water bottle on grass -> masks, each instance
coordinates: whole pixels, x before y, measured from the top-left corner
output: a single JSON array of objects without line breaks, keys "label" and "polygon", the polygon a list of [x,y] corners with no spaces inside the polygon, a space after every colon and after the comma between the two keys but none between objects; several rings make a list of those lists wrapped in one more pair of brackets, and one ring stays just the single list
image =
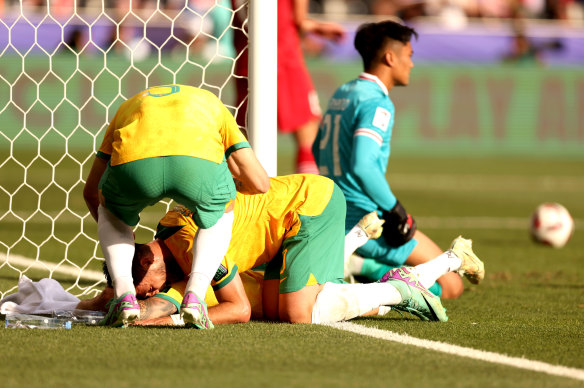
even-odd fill
[{"label": "water bottle on grass", "polygon": [[38,329],[71,329],[71,320],[59,318],[41,316],[39,315],[32,315],[26,314],[14,313],[12,314],[7,314],[5,318],[5,328],[15,328]]},{"label": "water bottle on grass", "polygon": [[76,309],[72,310],[57,310],[53,311],[53,318],[59,318],[65,320],[70,320],[74,324],[97,325],[105,316],[105,312],[98,311]]}]

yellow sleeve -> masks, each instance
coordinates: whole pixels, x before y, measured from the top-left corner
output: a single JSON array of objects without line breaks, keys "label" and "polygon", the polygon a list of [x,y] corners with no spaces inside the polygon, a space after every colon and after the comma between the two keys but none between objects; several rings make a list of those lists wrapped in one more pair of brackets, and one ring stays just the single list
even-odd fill
[{"label": "yellow sleeve", "polygon": [[223,118],[222,135],[222,139],[225,149],[225,158],[228,159],[232,152],[242,148],[251,148],[250,144],[241,131],[235,119],[228,109],[222,104],[221,109]]},{"label": "yellow sleeve", "polygon": [[113,146],[115,126],[115,122],[117,117],[117,112],[116,114],[108,126],[103,140],[99,149],[98,150],[98,156],[103,158],[109,160],[112,154],[113,150]]}]

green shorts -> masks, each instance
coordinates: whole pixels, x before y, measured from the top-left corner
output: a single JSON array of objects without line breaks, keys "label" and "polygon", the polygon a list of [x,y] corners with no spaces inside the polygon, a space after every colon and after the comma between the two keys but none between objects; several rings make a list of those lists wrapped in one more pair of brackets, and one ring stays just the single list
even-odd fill
[{"label": "green shorts", "polygon": [[344,275],[344,230],[346,207],[345,197],[336,184],[335,185],[331,198],[327,206],[320,215],[311,217],[299,214],[299,221],[301,225],[296,235],[285,238],[278,255],[269,262],[264,275],[264,279],[280,279],[279,293],[285,293],[294,292],[312,284],[323,284],[327,282],[342,283]]},{"label": "green shorts", "polygon": [[187,156],[166,156],[143,159],[115,166],[108,165],[99,183],[99,188],[105,199],[105,207],[128,225],[133,226],[140,222],[139,214],[146,207],[152,205],[165,198],[169,198],[189,208],[193,213],[193,219],[200,228],[205,229],[212,227],[224,213],[226,204],[231,200],[235,199],[236,191],[232,176],[225,161],[221,164],[214,163],[203,159]]}]

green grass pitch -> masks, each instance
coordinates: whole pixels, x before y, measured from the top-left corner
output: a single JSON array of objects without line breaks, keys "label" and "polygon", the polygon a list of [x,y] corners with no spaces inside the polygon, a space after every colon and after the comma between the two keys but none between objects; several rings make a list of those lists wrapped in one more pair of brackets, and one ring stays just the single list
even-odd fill
[{"label": "green grass pitch", "polygon": [[[473,239],[476,252],[486,263],[487,277],[479,287],[468,284],[465,294],[458,300],[443,302],[451,319],[446,323],[427,323],[391,312],[385,317],[356,319],[354,323],[421,338],[584,370],[584,255],[584,240],[581,236],[584,217],[584,161],[575,159],[417,157],[396,154],[391,158],[389,178],[393,189],[409,211],[416,216],[420,228],[444,248],[459,234]],[[248,324],[220,326],[209,332],[172,328],[141,328],[119,329],[75,326],[70,330],[48,331],[0,329],[0,379],[3,387],[42,386],[100,387],[181,386],[384,387],[391,386],[473,387],[492,386],[535,387],[582,387],[582,381],[432,351],[319,326],[253,322]],[[576,221],[576,233],[566,247],[558,250],[535,244],[529,239],[528,228],[530,214],[538,204],[546,201],[558,201],[569,209]],[[45,245],[47,223],[39,221],[29,235],[56,258],[66,249],[56,241]],[[65,239],[79,221],[63,216],[58,233]],[[279,164],[281,173],[290,173],[292,164],[285,144],[281,144],[283,150]],[[4,289],[18,280],[12,272],[0,268],[0,286]],[[14,223],[1,222],[3,242],[15,233]],[[80,167],[71,162],[71,172],[63,172],[62,180],[74,179]],[[95,228],[87,218],[86,235],[95,239]],[[69,247],[78,253],[68,255],[83,257],[83,243]],[[72,195],[70,207],[82,209],[82,201]],[[64,199],[55,194],[50,200],[57,209]],[[155,208],[144,220],[154,223],[157,215]],[[61,274],[56,278],[66,284],[72,280]]]}]

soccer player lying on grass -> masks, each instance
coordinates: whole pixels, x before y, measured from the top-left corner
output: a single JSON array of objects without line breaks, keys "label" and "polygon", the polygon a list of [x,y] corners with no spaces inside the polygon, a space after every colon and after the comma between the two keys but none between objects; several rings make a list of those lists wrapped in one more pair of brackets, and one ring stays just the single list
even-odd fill
[{"label": "soccer player lying on grass", "polygon": [[[162,253],[167,249],[159,239],[147,244],[137,244],[136,256],[143,258],[134,262],[134,270],[137,294],[145,298],[137,300],[141,308],[141,320],[133,323],[136,325],[184,325],[178,313],[186,282],[181,280],[184,275],[171,255]],[[246,322],[250,319],[259,320],[264,319],[262,298],[264,271],[250,270],[235,276],[226,286],[215,292],[209,287],[205,300],[208,306],[209,317],[217,324],[236,323]],[[432,276],[439,276],[441,272],[437,268],[448,264],[434,260],[414,268],[392,269],[385,277],[408,278],[410,271],[415,271],[415,275],[428,279]],[[87,310],[108,310],[104,307],[113,295],[112,289],[108,287],[95,298],[81,301],[76,308]],[[330,306],[326,305],[327,300],[321,300],[320,307],[341,314],[346,314],[346,306],[336,306],[335,303],[342,303],[345,299],[344,295],[336,296],[332,293],[329,297]],[[429,316],[420,314],[418,310],[412,309],[413,303],[396,306],[398,310],[410,312],[427,321]],[[332,321],[350,319],[354,313],[345,316],[330,314],[326,312],[313,312],[313,315],[333,315]],[[385,314],[389,309],[381,306],[361,315]],[[472,256],[458,253],[467,260],[472,260]],[[111,280],[104,264],[104,271],[111,286]],[[458,250],[464,249],[464,243],[455,245]],[[246,297],[242,299],[241,287],[243,287]],[[273,306],[267,309],[273,311]]]},{"label": "soccer player lying on grass", "polygon": [[[141,319],[132,323],[136,325],[167,325],[184,324],[179,314],[180,304],[186,283],[184,275],[173,258],[169,259],[157,250],[162,247],[154,241],[147,244],[136,244],[136,256],[151,259],[143,259],[141,264],[134,264],[135,284],[141,311]],[[208,307],[209,317],[217,324],[235,323],[246,322],[250,319],[259,320],[263,319],[262,298],[263,270],[250,270],[237,275],[246,294],[246,299],[243,304],[238,300],[239,294],[235,292],[229,293],[230,288],[236,285],[235,281],[216,294],[211,286],[207,290],[205,301]],[[108,285],[98,296],[80,301],[76,309],[108,312],[107,306],[113,296],[113,290],[111,286],[111,279],[104,262],[104,272]],[[241,309],[240,304],[246,307]],[[160,292],[155,291],[160,287]],[[217,298],[221,299],[220,303]]]},{"label": "soccer player lying on grass", "polygon": [[[235,219],[232,239],[227,253],[213,282],[219,304],[215,309],[211,308],[209,313],[217,323],[249,320],[249,304],[237,272],[244,272],[267,262],[263,287],[263,312],[266,319],[290,322],[318,323],[348,319],[367,313],[380,306],[392,306],[396,309],[412,312],[424,319],[443,320],[447,318],[438,298],[429,292],[408,269],[392,270],[377,283],[361,284],[346,284],[343,280],[343,259],[345,248],[344,222],[345,202],[342,194],[336,185],[327,178],[311,175],[292,175],[284,177],[271,178],[271,189],[267,194],[251,195],[238,193],[234,206]],[[136,252],[140,254],[135,259],[135,274],[154,264],[161,273],[178,264],[184,275],[189,267],[192,254],[192,236],[197,229],[189,210],[178,206],[161,220],[155,240]],[[474,275],[474,267],[479,260],[468,247],[466,240],[460,239],[454,250],[458,255],[452,254],[445,266],[427,267],[438,277],[451,268],[460,269]],[[152,295],[162,289],[167,280],[165,274],[155,282],[141,282],[140,288],[145,296]],[[235,311],[245,312],[235,319],[232,310],[236,304]],[[360,227],[366,230],[370,226],[366,223]],[[369,233],[375,234],[374,227]]]},{"label": "soccer player lying on grass", "polygon": [[142,210],[164,198],[171,198],[190,207],[201,230],[191,237],[197,240],[197,250],[188,270],[189,278],[182,311],[188,321],[203,328],[208,320],[200,303],[228,247],[232,230],[233,214],[230,207],[225,206],[235,198],[236,190],[232,176],[238,178],[250,191],[265,192],[269,187],[269,179],[230,112],[213,93],[198,88],[182,85],[167,85],[148,88],[122,103],[108,127],[87,179],[83,194],[91,214],[97,221],[100,244],[113,279],[116,302],[111,305],[111,312],[116,314],[115,320],[125,324],[139,318],[140,310],[136,300],[131,271],[131,262],[134,252],[133,226],[137,224]]},{"label": "soccer player lying on grass", "polygon": [[[390,145],[395,119],[395,108],[388,94],[396,86],[405,86],[409,84],[410,71],[414,66],[412,59],[413,50],[410,39],[418,34],[411,28],[392,21],[362,24],[355,34],[354,45],[363,60],[364,71],[357,78],[339,87],[330,100],[328,108],[323,117],[316,140],[313,144],[313,152],[321,174],[334,180],[342,190],[347,200],[346,226],[347,230],[366,214],[375,211],[386,221],[382,238],[371,240],[356,251],[359,256],[372,259],[364,261],[353,255],[346,267],[349,275],[361,275],[372,281],[378,279],[389,266],[416,265],[427,262],[443,253],[436,243],[416,228],[415,222],[396,198],[386,179],[390,150]],[[450,272],[438,279],[438,283],[429,290],[445,298],[458,298],[464,289],[461,278],[456,273]],[[471,283],[478,283],[480,279],[476,277],[468,277]]]}]

